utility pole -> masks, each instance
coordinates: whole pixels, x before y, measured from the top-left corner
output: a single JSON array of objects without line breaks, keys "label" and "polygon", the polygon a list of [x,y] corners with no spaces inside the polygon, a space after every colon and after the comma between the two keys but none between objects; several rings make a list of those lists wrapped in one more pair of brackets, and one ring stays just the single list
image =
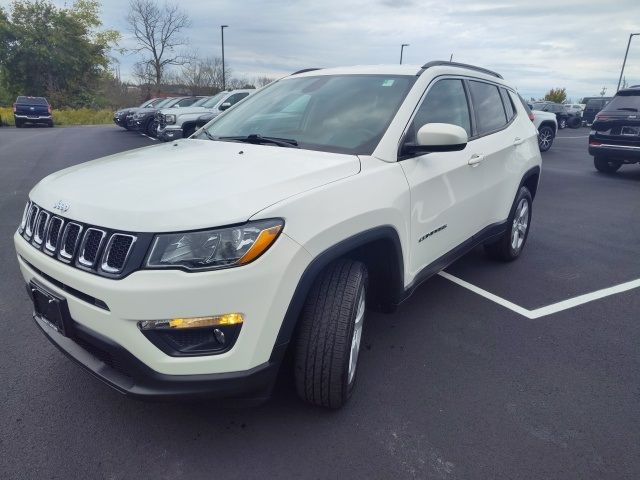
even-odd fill
[{"label": "utility pole", "polygon": [[400,60],[400,64],[402,64],[403,58],[403,51],[404,47],[409,46],[409,44],[404,44],[404,42],[401,46]]},{"label": "utility pole", "polygon": [[226,88],[225,69],[225,64],[224,43],[224,28],[228,28],[228,25],[222,25],[220,26],[221,30],[221,36],[222,58],[222,88],[223,92]]},{"label": "utility pole", "polygon": [[620,85],[622,80],[624,70],[632,38],[634,36],[640,35],[640,33],[631,33],[629,36],[628,44],[627,45],[623,62],[622,66],[618,83],[616,92],[620,89]]}]

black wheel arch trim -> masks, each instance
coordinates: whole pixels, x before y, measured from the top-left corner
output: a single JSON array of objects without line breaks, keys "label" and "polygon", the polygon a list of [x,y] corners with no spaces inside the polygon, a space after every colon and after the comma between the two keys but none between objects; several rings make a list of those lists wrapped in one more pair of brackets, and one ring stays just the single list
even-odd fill
[{"label": "black wheel arch trim", "polygon": [[394,257],[391,264],[395,266],[390,273],[389,285],[392,285],[391,298],[399,300],[404,296],[404,259],[399,235],[395,228],[389,225],[385,225],[364,231],[347,238],[328,248],[314,258],[304,271],[300,279],[287,309],[272,351],[276,352],[289,343],[292,338],[309,291],[318,275],[329,263],[342,257],[346,254],[366,245],[378,241],[389,241],[394,246],[391,253]]}]

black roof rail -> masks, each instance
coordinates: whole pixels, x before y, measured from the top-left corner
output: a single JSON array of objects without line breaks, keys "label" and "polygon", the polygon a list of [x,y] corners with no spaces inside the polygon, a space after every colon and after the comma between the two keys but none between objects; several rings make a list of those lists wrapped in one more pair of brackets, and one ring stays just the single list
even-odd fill
[{"label": "black roof rail", "polygon": [[291,74],[290,75],[290,76],[303,73],[319,70],[322,68],[307,68],[295,72]]},{"label": "black roof rail", "polygon": [[476,66],[462,63],[445,61],[432,61],[423,65],[421,69],[417,74],[417,76],[421,75],[423,72],[429,68],[437,66],[450,66],[464,68],[473,70],[489,75],[502,79],[504,78],[498,73],[491,70]]}]

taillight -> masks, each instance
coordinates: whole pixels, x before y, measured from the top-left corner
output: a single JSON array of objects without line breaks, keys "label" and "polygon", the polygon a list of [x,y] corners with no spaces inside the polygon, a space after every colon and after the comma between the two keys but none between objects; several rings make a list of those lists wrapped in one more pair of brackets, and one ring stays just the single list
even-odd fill
[{"label": "taillight", "polygon": [[17,109],[16,103],[14,103],[13,106],[13,112],[16,113]]},{"label": "taillight", "polygon": [[49,104],[48,106],[48,113],[51,114],[52,112],[51,106]]},{"label": "taillight", "polygon": [[535,116],[534,116],[533,112],[530,112],[528,115],[529,119],[533,122],[535,120]]},{"label": "taillight", "polygon": [[609,120],[610,118],[610,117],[606,115],[602,115],[598,114],[595,116],[595,120]]},{"label": "taillight", "polygon": [[589,145],[596,146],[598,146],[602,145],[602,142],[594,140],[589,140]]}]

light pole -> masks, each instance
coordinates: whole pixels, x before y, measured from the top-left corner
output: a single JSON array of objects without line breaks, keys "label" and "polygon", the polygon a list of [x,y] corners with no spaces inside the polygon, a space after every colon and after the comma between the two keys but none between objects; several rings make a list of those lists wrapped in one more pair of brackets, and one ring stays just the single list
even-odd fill
[{"label": "light pole", "polygon": [[400,64],[402,64],[403,56],[403,51],[404,47],[409,46],[409,44],[402,44],[401,47],[400,60]]},{"label": "light pole", "polygon": [[640,35],[640,33],[631,33],[629,36],[628,44],[627,45],[625,54],[618,83],[616,92],[620,89],[620,85],[622,80],[624,70],[631,41],[633,36],[635,36]]},{"label": "light pole", "polygon": [[225,71],[225,65],[224,44],[224,28],[228,28],[228,25],[221,25],[220,27],[221,31],[221,35],[222,55],[222,87],[223,92],[226,88]]}]

